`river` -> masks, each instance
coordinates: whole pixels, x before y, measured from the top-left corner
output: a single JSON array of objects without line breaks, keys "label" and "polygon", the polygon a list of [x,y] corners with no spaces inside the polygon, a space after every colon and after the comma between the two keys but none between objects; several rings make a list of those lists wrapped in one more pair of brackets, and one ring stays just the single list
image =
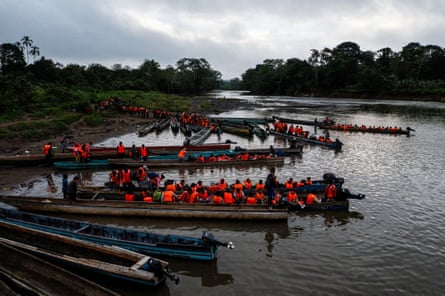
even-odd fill
[{"label": "river", "polygon": [[[171,270],[182,278],[178,286],[171,282],[152,291],[153,295],[380,295],[442,295],[445,291],[444,273],[445,269],[445,223],[445,103],[409,101],[242,96],[237,92],[215,92],[210,95],[218,99],[242,98],[251,103],[251,108],[229,111],[217,116],[238,117],[264,117],[273,115],[311,120],[328,116],[338,122],[389,126],[410,127],[416,130],[409,137],[376,134],[329,131],[331,138],[337,138],[344,143],[342,151],[338,152],[313,146],[305,146],[303,156],[286,159],[285,165],[275,168],[282,183],[292,176],[296,181],[310,176],[315,180],[328,171],[346,179],[344,187],[367,196],[362,200],[352,200],[349,213],[327,214],[290,214],[287,223],[262,223],[185,220],[172,221],[145,219],[102,219],[82,218],[106,223],[130,226],[159,232],[198,236],[204,231],[211,231],[220,241],[232,241],[236,247],[232,250],[220,248],[217,261],[210,263],[170,260]],[[266,177],[269,167],[247,167],[239,168],[180,170],[166,170],[161,172],[169,179],[192,181],[203,180],[206,185],[223,177],[230,183],[249,177],[255,182]],[[166,131],[160,134],[140,138],[134,133],[104,141],[101,145],[115,145],[119,142],[151,145],[166,144],[182,144],[184,137]],[[276,146],[285,146],[285,142],[270,136],[264,141],[255,138],[248,140],[224,133],[220,139],[213,135],[207,142],[231,140],[246,148]],[[99,185],[108,180],[108,171],[82,172],[83,183]],[[33,188],[23,189],[20,194],[47,195],[45,181],[34,183]],[[119,287],[127,295],[137,294],[128,287]],[[61,175],[57,171],[53,175],[56,184],[60,184]]]}]

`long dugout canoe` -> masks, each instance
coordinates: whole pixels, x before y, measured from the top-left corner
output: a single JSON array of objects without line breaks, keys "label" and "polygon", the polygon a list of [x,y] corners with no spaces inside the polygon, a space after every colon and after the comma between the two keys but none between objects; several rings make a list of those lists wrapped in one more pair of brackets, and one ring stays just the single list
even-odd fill
[{"label": "long dugout canoe", "polygon": [[271,164],[276,165],[284,165],[284,157],[274,157],[270,158],[265,158],[246,160],[235,160],[219,161],[211,162],[207,161],[205,162],[191,161],[167,160],[155,160],[141,161],[129,159],[109,159],[109,165],[117,167],[129,167],[134,168],[139,167],[142,165],[146,165],[151,168],[158,168],[195,167],[208,167],[231,166],[242,166],[267,165]]},{"label": "long dugout canoe", "polygon": [[154,217],[156,218],[207,219],[236,220],[287,220],[288,216],[288,209],[269,209],[267,205],[226,205],[204,204],[189,204],[185,203],[163,204],[134,201],[135,202],[117,201],[93,200],[74,200],[34,197],[0,195],[0,200],[16,207],[24,211],[32,212],[87,215],[104,216]]}]

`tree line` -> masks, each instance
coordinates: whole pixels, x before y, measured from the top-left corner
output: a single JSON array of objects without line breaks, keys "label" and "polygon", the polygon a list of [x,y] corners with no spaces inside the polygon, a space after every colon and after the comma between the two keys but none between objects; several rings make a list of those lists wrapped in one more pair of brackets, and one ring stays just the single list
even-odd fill
[{"label": "tree line", "polygon": [[405,45],[399,53],[389,48],[382,48],[376,52],[361,50],[359,45],[353,42],[344,42],[333,48],[312,49],[309,57],[305,61],[298,58],[282,59],[267,59],[253,68],[248,69],[238,78],[223,82],[221,72],[214,70],[204,58],[183,58],[177,61],[176,65],[163,68],[154,60],[145,60],[136,70],[116,63],[111,69],[96,63],[86,66],[75,64],[64,65],[40,55],[40,50],[29,36],[24,36],[19,42],[0,44],[0,112],[10,111],[20,109],[27,111],[37,102],[44,104],[56,104],[68,100],[77,100],[76,91],[80,90],[94,93],[98,91],[119,90],[157,91],[169,94],[194,95],[218,88],[247,90],[254,94],[296,96],[300,95],[323,96],[420,96],[438,98],[443,98],[445,93],[445,49],[435,45],[423,45],[413,42]]},{"label": "tree line", "polygon": [[0,44],[0,112],[21,108],[26,110],[32,106],[35,100],[42,100],[42,91],[49,104],[58,100],[76,99],[74,90],[92,92],[112,90],[126,90],[157,91],[170,94],[192,95],[219,88],[222,82],[221,73],[213,69],[209,63],[203,58],[183,58],[177,61],[175,66],[167,66],[164,70],[156,60],[145,60],[140,66],[135,69],[115,63],[110,69],[97,63],[86,66],[75,64],[69,64],[65,66],[43,56],[39,58],[40,50],[29,36],[26,36],[16,43],[6,43]]},{"label": "tree line", "polygon": [[312,49],[310,57],[306,60],[291,58],[286,60],[280,59],[268,59],[241,74],[242,79],[235,79],[227,83],[228,87],[237,86],[242,89],[250,91],[255,94],[268,95],[287,95],[292,96],[301,95],[330,96],[345,95],[350,97],[363,96],[394,96],[444,98],[445,90],[445,49],[435,45],[424,45],[414,42],[405,45],[399,53],[387,47],[377,51],[361,50],[359,45],[353,42],[344,42],[331,49],[327,48],[320,50]]}]

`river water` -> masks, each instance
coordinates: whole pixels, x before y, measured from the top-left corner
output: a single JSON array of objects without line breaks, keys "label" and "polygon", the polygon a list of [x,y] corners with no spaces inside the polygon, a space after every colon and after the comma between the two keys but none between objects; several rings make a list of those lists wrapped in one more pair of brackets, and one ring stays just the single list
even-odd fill
[{"label": "river water", "polygon": [[[338,152],[313,146],[305,146],[303,156],[286,159],[285,165],[276,167],[279,180],[283,182],[292,176],[295,181],[310,176],[315,180],[328,171],[346,179],[344,186],[353,192],[366,194],[365,200],[352,200],[349,213],[326,214],[290,214],[287,223],[254,222],[232,222],[189,220],[117,219],[81,217],[85,220],[128,226],[160,232],[199,236],[205,231],[211,231],[220,241],[232,241],[237,248],[230,250],[220,248],[217,261],[209,263],[169,259],[171,270],[181,277],[179,285],[169,282],[151,292],[160,295],[367,295],[444,295],[445,241],[444,237],[445,193],[445,104],[415,101],[365,100],[242,96],[237,92],[216,92],[211,95],[218,99],[242,98],[251,103],[247,109],[229,111],[217,116],[240,117],[264,117],[273,115],[311,120],[328,116],[339,122],[374,125],[410,127],[416,130],[410,137],[330,131],[331,138],[337,138],[344,143],[343,150]],[[203,180],[206,185],[223,177],[230,183],[249,177],[255,182],[266,177],[270,167],[257,167],[159,171],[169,179],[184,179],[188,182]],[[166,131],[161,134],[138,138],[135,132],[97,144],[108,146],[123,141],[125,145],[145,143],[149,145],[182,144],[185,137]],[[207,142],[222,142],[229,139],[246,148],[276,146],[285,146],[286,142],[270,136],[264,141],[254,138],[249,140],[224,133],[220,139],[213,135]],[[99,185],[108,180],[108,171],[81,172],[84,184]],[[34,183],[33,188],[22,189],[20,194],[47,195],[46,185],[44,181]],[[129,287],[117,287],[120,291],[130,295],[139,295]],[[60,171],[52,174],[56,184],[60,184]],[[314,127],[305,127],[312,131]]]}]

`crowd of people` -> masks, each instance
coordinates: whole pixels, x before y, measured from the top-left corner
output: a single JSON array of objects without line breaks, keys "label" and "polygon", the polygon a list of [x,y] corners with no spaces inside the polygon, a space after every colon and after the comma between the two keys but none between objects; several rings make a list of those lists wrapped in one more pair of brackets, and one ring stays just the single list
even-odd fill
[{"label": "crowd of people", "polygon": [[237,179],[234,183],[230,184],[223,177],[218,181],[205,185],[201,180],[189,184],[182,180],[178,182],[170,179],[165,179],[164,175],[153,172],[149,172],[145,165],[142,165],[134,171],[126,167],[122,169],[115,169],[110,172],[108,186],[116,190],[125,192],[125,200],[130,201],[138,201],[172,203],[203,203],[224,204],[228,205],[237,204],[266,204],[270,207],[279,206],[287,204],[296,204],[305,205],[335,200],[337,193],[337,188],[333,180],[329,180],[321,197],[321,192],[311,191],[299,195],[297,192],[298,187],[314,184],[310,177],[297,181],[290,178],[284,182],[280,182],[272,170],[265,180],[259,179],[258,182],[253,182],[249,177],[242,180]]}]

